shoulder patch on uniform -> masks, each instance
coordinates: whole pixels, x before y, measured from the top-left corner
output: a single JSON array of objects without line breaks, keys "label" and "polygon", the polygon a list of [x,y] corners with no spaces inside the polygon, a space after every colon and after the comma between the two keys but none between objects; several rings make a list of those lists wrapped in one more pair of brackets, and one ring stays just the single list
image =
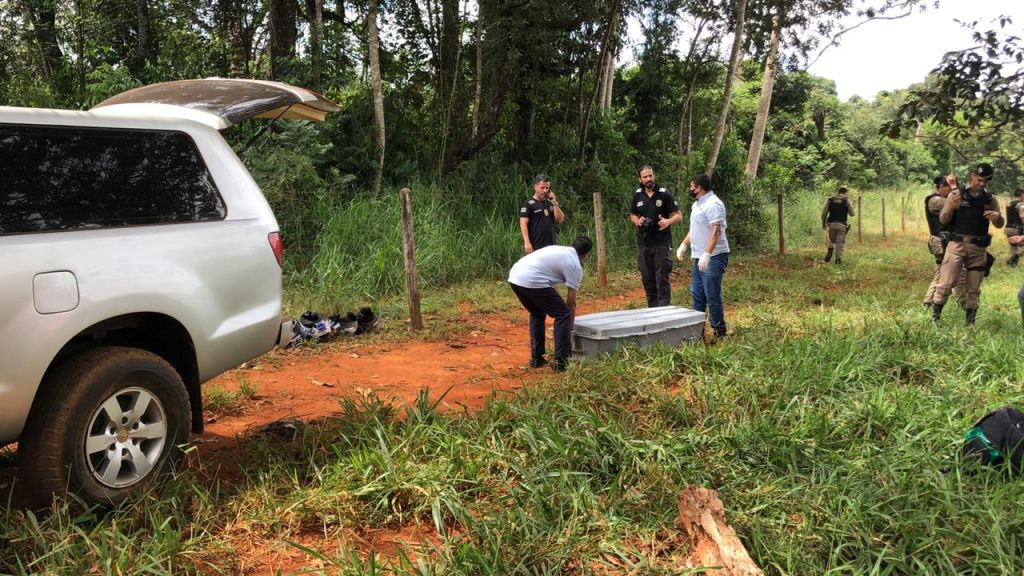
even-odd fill
[{"label": "shoulder patch on uniform", "polygon": [[666,189],[662,187],[657,190],[661,193],[665,193],[666,191]]},{"label": "shoulder patch on uniform", "polygon": [[520,213],[525,214],[529,211],[527,209],[525,206],[521,208]]},{"label": "shoulder patch on uniform", "polygon": [[533,199],[529,199],[528,202],[528,204],[534,204],[536,201]]}]

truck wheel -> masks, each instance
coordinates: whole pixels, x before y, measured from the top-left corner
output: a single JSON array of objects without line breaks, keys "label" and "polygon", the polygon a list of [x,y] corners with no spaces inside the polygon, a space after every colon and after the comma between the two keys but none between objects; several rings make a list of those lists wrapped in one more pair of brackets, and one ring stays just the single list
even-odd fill
[{"label": "truck wheel", "polygon": [[75,493],[88,504],[113,505],[139,492],[160,473],[169,469],[181,458],[183,445],[188,441],[191,423],[188,394],[178,373],[159,356],[141,349],[109,346],[91,349],[68,359],[48,375],[30,415],[18,449],[19,468],[24,483],[22,487],[36,503],[48,504],[53,494]]}]

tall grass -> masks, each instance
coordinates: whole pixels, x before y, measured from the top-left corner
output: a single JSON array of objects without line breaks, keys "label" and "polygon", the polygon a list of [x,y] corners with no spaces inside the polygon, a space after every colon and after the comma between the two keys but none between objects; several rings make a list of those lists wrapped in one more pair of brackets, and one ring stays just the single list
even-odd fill
[{"label": "tall grass", "polygon": [[[331,308],[354,302],[372,302],[402,293],[406,290],[399,192],[390,188],[377,197],[318,193],[305,204],[301,214],[280,210],[279,218],[286,240],[295,234],[303,243],[286,250],[286,292],[293,312],[312,306]],[[523,254],[518,215],[519,205],[533,192],[520,183],[501,182],[489,189],[462,192],[434,185],[412,186],[417,268],[421,290],[432,290],[474,280],[503,279],[511,265]],[[628,199],[613,198],[605,209],[610,264],[617,267],[635,259],[635,233],[626,217]],[[559,243],[568,244],[578,235],[595,237],[592,198],[565,192],[558,197],[568,219],[559,228]]]}]

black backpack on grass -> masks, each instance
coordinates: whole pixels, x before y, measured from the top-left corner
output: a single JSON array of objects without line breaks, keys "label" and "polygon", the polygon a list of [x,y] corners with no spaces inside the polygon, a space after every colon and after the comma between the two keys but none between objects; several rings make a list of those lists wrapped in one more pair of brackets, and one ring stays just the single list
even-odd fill
[{"label": "black backpack on grass", "polygon": [[973,460],[989,466],[1001,466],[1008,462],[1013,474],[1020,474],[1024,468],[1024,414],[1011,407],[1003,407],[987,414],[967,432],[962,450],[963,460]]}]

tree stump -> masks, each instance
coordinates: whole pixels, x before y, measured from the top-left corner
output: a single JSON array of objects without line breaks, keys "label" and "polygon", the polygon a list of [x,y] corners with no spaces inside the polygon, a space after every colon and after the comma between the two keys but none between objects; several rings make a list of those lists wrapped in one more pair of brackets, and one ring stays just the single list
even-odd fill
[{"label": "tree stump", "polygon": [[714,490],[689,486],[678,494],[679,515],[677,523],[690,539],[691,551],[686,562],[688,568],[697,568],[701,567],[714,568],[705,573],[715,576],[762,576],[763,572],[752,560],[733,530],[725,521],[724,506]]}]

